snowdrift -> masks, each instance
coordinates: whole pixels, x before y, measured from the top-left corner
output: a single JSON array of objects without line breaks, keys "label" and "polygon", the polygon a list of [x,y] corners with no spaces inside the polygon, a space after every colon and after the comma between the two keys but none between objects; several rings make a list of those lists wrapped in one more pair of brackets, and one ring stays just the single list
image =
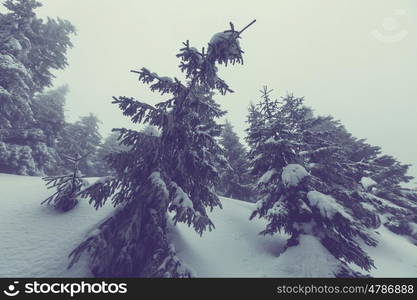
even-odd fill
[{"label": "snowdrift", "polygon": [[[110,203],[97,211],[86,201],[81,201],[75,209],[66,213],[59,213],[39,203],[52,193],[44,187],[44,183],[40,178],[0,174],[0,277],[91,277],[87,264],[89,258],[85,257],[71,269],[67,270],[68,255],[96,225],[112,213],[114,209]],[[226,198],[222,198],[223,210],[216,209],[210,215],[216,227],[212,232],[206,232],[202,237],[183,224],[171,225],[170,237],[181,259],[199,277],[330,277],[334,261],[321,244],[313,242],[306,236],[298,246],[290,249],[282,254],[286,240],[286,235],[262,236],[258,234],[265,226],[264,221],[256,219],[252,221],[248,219],[254,204]],[[369,275],[377,277],[417,277],[417,248],[404,237],[394,234],[381,226],[375,234],[380,244],[374,248],[364,246],[375,261],[376,268]]]}]

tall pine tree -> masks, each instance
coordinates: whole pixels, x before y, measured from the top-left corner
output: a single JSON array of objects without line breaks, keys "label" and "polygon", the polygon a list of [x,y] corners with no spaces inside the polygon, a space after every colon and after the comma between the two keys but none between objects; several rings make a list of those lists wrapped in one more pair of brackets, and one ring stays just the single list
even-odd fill
[{"label": "tall pine tree", "polygon": [[177,56],[181,60],[180,69],[189,81],[185,85],[176,78],[162,77],[144,68],[137,72],[140,81],[150,85],[150,89],[163,95],[170,94],[169,99],[154,106],[128,97],[114,98],[114,102],[135,123],[143,123],[155,126],[160,130],[160,137],[131,130],[123,129],[118,130],[122,143],[130,147],[130,151],[113,155],[111,160],[117,172],[116,176],[105,179],[85,190],[83,195],[89,197],[96,207],[101,207],[109,198],[119,208],[115,214],[100,225],[97,231],[72,252],[72,264],[76,262],[82,253],[87,250],[91,257],[91,269],[95,276],[181,277],[188,277],[192,274],[183,267],[167,237],[167,211],[172,212],[174,223],[183,222],[191,226],[201,235],[206,229],[211,230],[215,226],[207,215],[206,207],[211,209],[221,205],[213,187],[218,179],[218,173],[214,165],[220,149],[214,138],[220,134],[221,128],[214,120],[225,114],[210,96],[211,91],[216,90],[223,95],[233,90],[217,75],[217,64],[227,64],[243,63],[242,52],[239,42],[240,35],[249,25],[240,31],[236,31],[231,23],[231,29],[214,35],[207,47],[199,51],[186,41]]},{"label": "tall pine tree", "polygon": [[39,133],[34,139],[27,139],[27,142],[30,146],[32,150],[32,155],[38,170],[43,174],[52,175],[61,174],[64,170],[60,167],[61,165],[62,158],[58,152],[58,142],[63,132],[65,125],[64,107],[65,103],[65,99],[68,92],[68,86],[62,86],[62,87],[37,94],[34,98],[32,108],[35,117],[35,121],[31,130]]},{"label": "tall pine tree", "polygon": [[251,191],[249,170],[249,164],[246,156],[247,154],[244,146],[240,143],[238,135],[233,131],[233,127],[227,120],[222,130],[220,141],[227,164],[221,169],[221,180],[217,190],[224,196],[237,199],[250,201],[253,196],[253,192]]},{"label": "tall pine tree", "polygon": [[42,5],[37,0],[7,0],[3,3],[8,12],[0,15],[0,147],[1,151],[0,158],[0,172],[34,175],[44,173],[42,166],[45,158],[51,150],[43,141],[45,134],[36,127],[37,122],[34,114],[33,101],[35,94],[50,86],[53,78],[52,70],[65,68],[67,64],[66,55],[67,49],[72,46],[69,36],[76,31],[68,21],[57,19],[49,19],[45,21],[36,16],[35,9]]},{"label": "tall pine tree", "polygon": [[[95,115],[90,113],[88,116],[81,117],[76,123],[66,123],[58,142],[57,148],[59,153],[67,156],[71,156],[77,153],[86,158],[80,162],[79,169],[85,176],[95,176],[100,175],[99,170],[96,170],[97,160],[98,162],[97,153],[101,144],[101,140],[102,138],[99,132],[99,125],[100,121]],[[72,170],[72,163],[70,163],[66,160],[62,159],[63,164],[62,168],[68,170]]]},{"label": "tall pine tree", "polygon": [[373,265],[373,261],[360,246],[359,239],[370,245],[377,244],[368,229],[356,215],[356,210],[360,209],[358,203],[351,204],[345,192],[353,183],[354,179],[340,176],[334,178],[330,174],[310,171],[323,159],[333,160],[335,167],[339,169],[338,160],[344,160],[343,155],[337,152],[338,147],[322,137],[322,131],[313,132],[317,119],[313,117],[311,110],[303,105],[303,99],[288,95],[280,100],[271,100],[269,91],[265,88],[263,92],[263,99],[256,108],[252,107],[249,119],[251,123],[248,130],[248,142],[251,147],[253,173],[258,179],[258,188],[262,196],[251,218],[258,216],[267,219],[268,223],[262,234],[274,234],[282,230],[290,235],[286,248],[299,246],[307,249],[314,243],[322,245],[336,259],[331,272],[336,276],[362,276],[350,268],[347,262],[353,263],[368,271]]},{"label": "tall pine tree", "polygon": [[108,161],[108,157],[109,159],[113,153],[117,153],[129,150],[129,147],[124,145],[120,144],[119,137],[119,133],[113,132],[106,138],[103,143],[98,146],[97,155],[96,154],[97,159],[96,159],[94,168],[97,175],[102,176],[107,176],[112,174],[115,172],[111,166],[111,162]]}]

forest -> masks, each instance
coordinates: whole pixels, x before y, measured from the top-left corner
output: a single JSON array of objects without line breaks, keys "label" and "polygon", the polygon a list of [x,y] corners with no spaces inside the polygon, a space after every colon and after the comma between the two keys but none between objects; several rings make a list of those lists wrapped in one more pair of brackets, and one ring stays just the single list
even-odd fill
[{"label": "forest", "polygon": [[[112,102],[131,123],[131,127],[116,127],[104,137],[100,131],[101,121],[95,111],[72,122],[65,117],[66,104],[72,101],[68,96],[70,85],[54,86],[55,71],[65,71],[77,29],[70,21],[59,18],[40,18],[36,10],[43,5],[38,0],[5,0],[0,18],[0,173],[0,209],[14,191],[24,193],[25,180],[34,180],[26,195],[37,203],[30,206],[36,218],[47,218],[46,209],[55,212],[60,219],[83,209],[86,219],[107,209],[109,213],[82,230],[83,238],[75,238],[61,270],[72,269],[84,263],[93,277],[200,277],[178,248],[172,228],[184,226],[196,233],[192,238],[194,243],[218,230],[212,213],[217,221],[225,210],[239,200],[239,208],[230,209],[243,220],[244,228],[260,228],[249,241],[256,243],[258,234],[280,244],[280,250],[270,255],[272,260],[291,261],[308,254],[312,259],[301,259],[302,268],[312,270],[299,276],[350,277],[368,277],[377,267],[371,249],[380,247],[381,232],[399,239],[414,251],[417,244],[417,189],[406,185],[414,179],[408,172],[411,165],[399,161],[395,156],[384,153],[383,149],[351,134],[341,122],[330,115],[322,115],[307,104],[303,95],[279,94],[270,85],[251,87],[260,93],[247,109],[245,136],[240,136],[228,118],[234,112],[223,109],[221,105],[235,91],[221,71],[244,64],[245,45],[252,43],[244,34],[256,30],[258,20],[250,20],[240,27],[226,19],[223,31],[214,34],[200,50],[190,40],[178,41],[178,52],[165,54],[178,62],[178,71],[183,77],[160,75],[144,66],[126,73],[126,78],[134,77],[162,100],[154,104],[136,97],[115,95],[112,99],[100,99]],[[9,265],[0,258],[0,277],[7,277]],[[295,276],[282,270],[269,272],[269,276]],[[319,267],[309,266],[319,255],[324,263]],[[0,249],[9,236],[0,236]],[[7,257],[7,250],[0,250],[1,255]],[[94,208],[86,213],[85,206]],[[387,278],[394,274],[384,273]]]}]

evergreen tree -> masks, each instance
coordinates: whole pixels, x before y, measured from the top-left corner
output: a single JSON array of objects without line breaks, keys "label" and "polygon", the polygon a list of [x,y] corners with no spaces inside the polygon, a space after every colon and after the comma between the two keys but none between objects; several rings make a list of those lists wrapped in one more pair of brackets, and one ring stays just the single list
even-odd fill
[{"label": "evergreen tree", "polygon": [[401,164],[394,157],[383,154],[380,147],[370,145],[365,140],[356,138],[349,134],[344,127],[330,117],[317,118],[316,125],[310,130],[320,134],[320,140],[332,145],[332,155],[320,155],[319,151],[314,151],[314,155],[310,155],[309,161],[314,161],[311,173],[325,178],[329,178],[345,186],[349,183],[348,188],[339,196],[351,200],[345,202],[355,210],[355,217],[360,218],[367,228],[378,228],[383,220],[384,225],[396,233],[410,236],[414,242],[417,238],[416,225],[417,205],[414,191],[401,186],[413,178],[407,175],[408,165]]},{"label": "evergreen tree", "polygon": [[56,188],[56,192],[41,203],[41,204],[45,204],[52,205],[58,210],[65,212],[70,210],[74,208],[79,202],[77,198],[79,193],[82,189],[84,187],[88,186],[88,182],[84,180],[82,174],[78,168],[79,163],[83,158],[78,153],[73,157],[65,157],[73,166],[73,170],[71,174],[59,176],[49,176],[43,178],[47,183],[48,188]]},{"label": "evergreen tree", "polygon": [[90,198],[96,207],[100,207],[110,198],[119,208],[113,216],[100,225],[97,231],[72,252],[72,261],[70,266],[77,261],[81,254],[86,250],[90,253],[92,273],[96,276],[181,277],[188,277],[192,274],[183,267],[167,237],[167,211],[172,212],[174,223],[183,222],[194,228],[199,234],[214,227],[206,212],[206,207],[212,209],[221,204],[213,188],[219,177],[214,165],[220,149],[214,138],[220,134],[221,128],[214,120],[225,114],[210,96],[210,91],[217,90],[223,95],[231,91],[228,85],[218,77],[216,64],[229,64],[242,63],[242,52],[238,40],[243,31],[236,31],[231,24],[231,29],[214,35],[207,48],[200,51],[190,46],[187,40],[177,56],[181,61],[180,68],[188,80],[188,84],[184,84],[177,79],[159,76],[145,68],[134,72],[139,74],[139,81],[150,85],[150,90],[172,95],[169,99],[154,106],[126,97],[114,98],[114,102],[135,123],[143,123],[155,126],[160,130],[160,137],[126,129],[118,129],[123,144],[132,148],[130,151],[112,155],[111,162],[116,171],[116,176],[105,179],[85,190],[82,194]]},{"label": "evergreen tree", "polygon": [[[118,138],[119,134],[115,132],[110,134],[98,148],[97,153],[97,158],[95,168],[95,172],[100,176],[104,176],[113,174],[114,172],[113,167],[112,169],[111,164],[108,160],[111,154],[130,150],[129,147],[121,144]],[[152,132],[156,135],[155,131]]]},{"label": "evergreen tree", "polygon": [[[333,271],[335,276],[361,276],[348,266],[346,262],[354,263],[367,271],[373,266],[373,261],[360,246],[358,239],[362,240],[369,245],[375,245],[376,241],[371,236],[370,232],[356,214],[361,208],[358,203],[347,197],[345,191],[351,187],[354,180],[350,178],[333,178],[332,174],[309,171],[323,160],[328,161],[333,160],[338,170],[338,159],[344,160],[343,154],[337,152],[338,147],[322,137],[328,134],[320,130],[315,133],[313,129],[317,120],[313,116],[311,110],[303,105],[303,99],[288,95],[280,101],[270,99],[270,92],[265,88],[263,92],[263,100],[256,108],[252,107],[249,119],[251,123],[248,130],[248,142],[251,147],[250,157],[252,158],[253,173],[258,178],[258,188],[261,194],[261,198],[251,217],[259,216],[267,219],[268,223],[262,234],[274,234],[282,230],[290,235],[287,247],[297,246],[301,241],[312,239],[320,242],[338,261],[338,265]],[[327,165],[327,170],[334,168]]]},{"label": "evergreen tree", "polygon": [[[54,158],[50,150],[42,140],[47,139],[47,135],[36,127],[37,122],[34,113],[34,102],[35,94],[42,91],[46,87],[50,86],[53,78],[52,69],[64,69],[67,64],[65,55],[68,48],[73,47],[68,36],[75,31],[73,26],[68,22],[60,19],[49,19],[45,21],[37,17],[34,10],[42,4],[34,0],[7,0],[3,3],[8,12],[0,15],[0,147],[3,151],[0,155],[0,172],[34,175],[44,173],[42,166],[46,157]],[[40,162],[36,159],[41,156]]]},{"label": "evergreen tree", "polygon": [[400,164],[394,157],[387,155],[383,155],[380,148],[368,144],[363,140],[354,140],[352,146],[352,156],[354,159],[349,166],[356,169],[355,178],[361,187],[357,193],[361,199],[361,203],[364,208],[380,215],[384,225],[394,233],[409,236],[414,243],[417,243],[417,191],[402,186],[413,178],[407,175],[409,165]]},{"label": "evergreen tree", "polygon": [[241,144],[237,135],[233,130],[233,127],[227,120],[223,128],[220,141],[226,161],[228,162],[227,165],[222,168],[220,184],[219,183],[218,189],[224,196],[237,199],[246,200],[251,200],[251,196],[253,196],[250,186],[250,180],[248,172],[249,165],[246,156],[246,151],[243,145]]},{"label": "evergreen tree", "polygon": [[380,147],[370,145],[363,139],[354,138],[339,122],[328,116],[326,117],[317,117],[304,134],[304,141],[308,146],[307,150],[301,152],[307,161],[307,166],[310,173],[322,179],[327,183],[333,182],[346,188],[338,192],[338,197],[345,200],[345,205],[354,212],[355,217],[360,220],[368,228],[376,229],[380,226],[382,220],[384,225],[396,233],[406,235],[417,241],[416,222],[417,208],[415,194],[412,190],[405,188],[401,185],[410,181],[412,177],[407,175],[409,165],[400,164],[394,157],[383,154]]},{"label": "evergreen tree", "polygon": [[46,137],[46,142],[47,146],[55,148],[59,137],[64,128],[65,124],[64,108],[66,100],[66,96],[69,90],[67,85],[44,92],[36,95],[33,100],[33,109],[35,120],[34,127],[41,129]]},{"label": "evergreen tree", "polygon": [[[100,176],[104,176],[113,174],[115,170],[111,167],[111,163],[108,158],[111,158],[111,154],[115,154],[121,152],[130,150],[130,147],[120,143],[119,136],[118,132],[114,132],[108,136],[101,145],[99,145],[97,152],[95,164],[95,172]],[[142,131],[143,134],[156,137],[160,136],[160,132],[158,131],[157,127],[151,125],[147,125]]]},{"label": "evergreen tree", "polygon": [[32,108],[35,120],[30,131],[36,131],[40,133],[34,138],[26,139],[26,143],[32,148],[32,156],[40,173],[51,175],[62,173],[64,170],[60,167],[62,159],[58,153],[57,149],[58,147],[57,142],[61,135],[64,128],[65,121],[64,110],[65,100],[68,89],[67,85],[47,92],[37,94],[34,98]]},{"label": "evergreen tree", "polygon": [[[79,167],[80,171],[87,176],[96,176],[100,173],[96,170],[97,160],[98,162],[97,154],[102,138],[99,132],[99,120],[95,115],[91,114],[87,116],[81,117],[80,120],[74,123],[67,123],[65,125],[57,146],[59,153],[69,156],[72,153],[77,153],[86,158],[81,161]],[[71,169],[71,165],[64,161],[63,169]]]},{"label": "evergreen tree", "polygon": [[64,170],[59,168],[61,159],[57,152],[57,141],[63,129],[64,119],[64,110],[65,98],[67,91],[67,87],[63,87],[42,93],[35,94],[31,104],[34,120],[27,125],[31,127],[23,130],[19,129],[7,129],[3,130],[4,135],[0,139],[4,141],[0,143],[0,147],[3,145],[0,155],[0,168],[1,172],[13,173],[30,175],[49,174],[58,174]]},{"label": "evergreen tree", "polygon": [[156,137],[160,136],[160,133],[157,127],[150,125],[148,125],[141,131],[145,134],[151,136],[156,136]]}]

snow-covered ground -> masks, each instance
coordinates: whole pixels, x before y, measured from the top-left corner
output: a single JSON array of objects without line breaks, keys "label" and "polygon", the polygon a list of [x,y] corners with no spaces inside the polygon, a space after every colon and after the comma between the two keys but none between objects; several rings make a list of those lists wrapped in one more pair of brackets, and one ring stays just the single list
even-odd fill
[{"label": "snow-covered ground", "polygon": [[53,191],[46,188],[41,178],[9,175],[0,174],[0,277],[79,277],[90,276],[85,260],[74,266],[71,270],[67,270],[68,260],[68,255],[90,229],[108,215],[112,211],[112,207],[108,206],[96,211],[87,201],[83,201],[71,211],[64,213],[58,213],[51,208],[40,204]]},{"label": "snow-covered ground", "polygon": [[232,199],[222,198],[223,209],[215,209],[210,216],[216,227],[213,231],[204,233],[201,237],[191,228],[184,224],[177,224],[177,226],[171,226],[172,238],[179,256],[185,264],[193,270],[199,277],[255,277],[276,276],[280,275],[274,267],[274,262],[277,256],[281,253],[286,242],[284,237],[259,236],[259,232],[264,229],[265,223],[257,219],[249,222],[249,216],[253,208],[253,204]]},{"label": "snow-covered ground", "polygon": [[[67,270],[68,254],[84,237],[98,223],[111,213],[113,209],[110,203],[97,211],[84,200],[74,210],[61,214],[39,203],[52,193],[44,187],[44,183],[40,178],[8,175],[0,174],[0,277],[83,277],[90,276],[85,257],[71,269]],[[292,248],[280,256],[285,244],[285,236],[259,236],[258,234],[264,227],[264,221],[256,219],[252,221],[247,220],[255,204],[223,198],[224,210],[216,209],[210,215],[217,228],[213,231],[204,233],[201,237],[185,225],[171,226],[171,237],[181,259],[200,277],[301,277],[308,276],[315,277],[328,276],[334,262],[321,245],[313,242],[306,236],[301,243],[305,248],[315,251],[305,251],[298,247]],[[406,238],[396,235],[382,227],[378,231],[379,246],[375,248],[367,247],[368,252],[374,258],[377,269],[372,270],[371,275],[377,277],[417,277],[417,247],[409,242]]]}]

